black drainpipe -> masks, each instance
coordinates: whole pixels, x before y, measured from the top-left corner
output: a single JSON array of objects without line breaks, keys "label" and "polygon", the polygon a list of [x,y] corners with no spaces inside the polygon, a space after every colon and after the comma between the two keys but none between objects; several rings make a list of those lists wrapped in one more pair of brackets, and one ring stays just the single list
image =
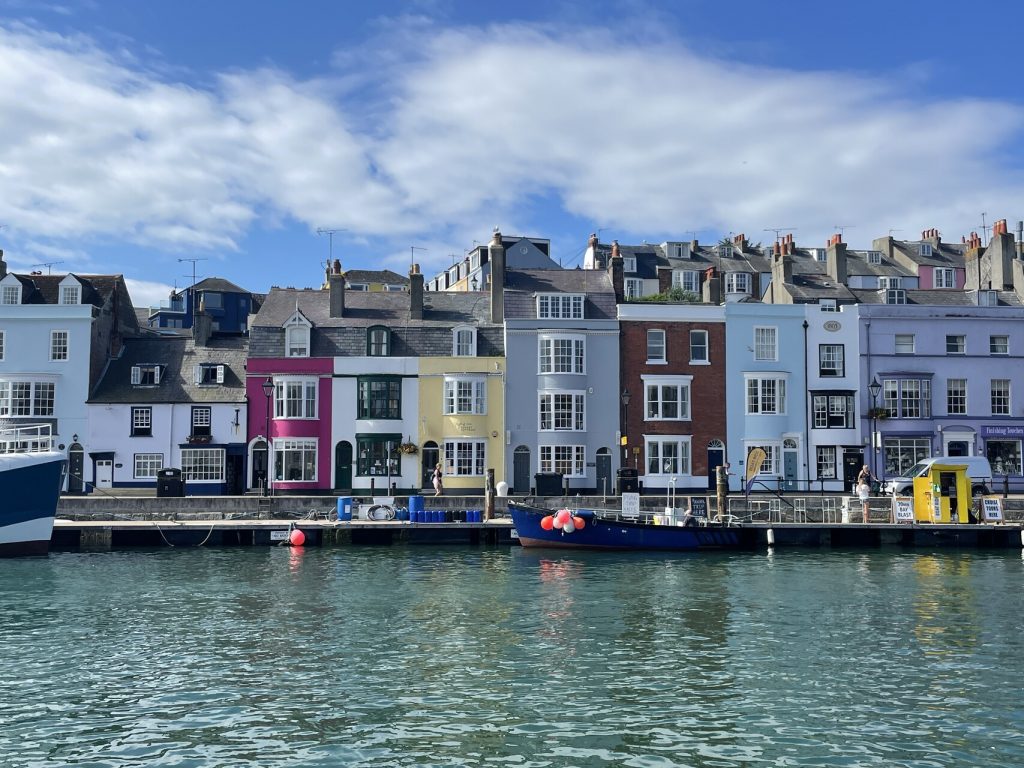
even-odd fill
[{"label": "black drainpipe", "polygon": [[802,325],[804,334],[804,372],[805,392],[804,403],[805,425],[805,437],[804,441],[805,451],[805,471],[807,482],[807,490],[809,494],[811,489],[810,472],[810,455],[809,451],[810,429],[809,408],[810,406],[808,386],[809,382],[808,371],[808,332],[809,324],[805,318]]}]

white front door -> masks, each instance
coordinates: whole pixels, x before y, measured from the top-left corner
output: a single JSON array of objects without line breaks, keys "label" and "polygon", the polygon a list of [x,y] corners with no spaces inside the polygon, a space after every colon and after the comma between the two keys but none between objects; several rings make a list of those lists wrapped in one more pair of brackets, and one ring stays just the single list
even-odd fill
[{"label": "white front door", "polygon": [[112,478],[113,462],[110,460],[96,460],[95,485],[99,488],[112,488]]}]

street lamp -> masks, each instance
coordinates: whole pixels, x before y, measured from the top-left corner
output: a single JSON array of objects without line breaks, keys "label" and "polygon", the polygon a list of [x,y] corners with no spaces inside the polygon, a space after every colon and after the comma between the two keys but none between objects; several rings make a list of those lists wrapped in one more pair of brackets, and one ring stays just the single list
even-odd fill
[{"label": "street lamp", "polygon": [[876,376],[868,387],[871,398],[872,405],[871,412],[871,434],[870,438],[871,444],[871,470],[873,475],[877,478],[876,434],[877,424],[877,400],[882,388]]},{"label": "street lamp", "polygon": [[267,456],[267,469],[265,491],[265,495],[269,495],[272,490],[272,475],[273,469],[271,461],[271,433],[270,429],[271,419],[271,408],[274,391],[274,382],[270,376],[262,383],[261,387],[266,399],[266,426]]},{"label": "street lamp", "polygon": [[627,388],[624,388],[620,395],[620,399],[622,406],[622,427],[623,461],[623,466],[627,466],[629,453],[627,432],[628,432],[627,422],[628,406],[631,398],[631,394]]}]

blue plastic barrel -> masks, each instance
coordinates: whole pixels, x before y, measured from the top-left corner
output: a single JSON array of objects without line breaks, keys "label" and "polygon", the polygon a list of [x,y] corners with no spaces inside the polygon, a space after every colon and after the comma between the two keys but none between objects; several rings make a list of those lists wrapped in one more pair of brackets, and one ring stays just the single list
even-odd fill
[{"label": "blue plastic barrel", "polygon": [[409,500],[408,507],[411,514],[414,511],[424,511],[424,497],[421,495],[410,495]]},{"label": "blue plastic barrel", "polygon": [[340,521],[351,520],[352,497],[338,497],[337,502],[337,519]]}]

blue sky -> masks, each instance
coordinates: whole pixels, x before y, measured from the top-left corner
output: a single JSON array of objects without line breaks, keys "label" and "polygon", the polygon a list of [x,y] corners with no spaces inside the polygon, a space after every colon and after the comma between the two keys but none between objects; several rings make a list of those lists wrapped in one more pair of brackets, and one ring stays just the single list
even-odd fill
[{"label": "blue sky", "polygon": [[336,229],[334,252],[346,268],[408,269],[411,245],[428,276],[488,237],[492,230],[552,239],[554,256],[569,265],[577,263],[590,232],[625,243],[697,237],[708,241],[742,231],[755,241],[770,241],[769,227],[786,227],[800,244],[819,245],[839,226],[855,248],[889,232],[908,239],[933,226],[953,240],[999,218],[1024,219],[1024,105],[1016,47],[1019,10],[1013,2],[936,3],[709,2],[398,2],[54,2],[0,1],[0,245],[11,268],[125,274],[137,305],[150,305],[191,280],[193,258],[200,276],[221,275],[251,290],[319,284],[330,244],[316,229]]}]

